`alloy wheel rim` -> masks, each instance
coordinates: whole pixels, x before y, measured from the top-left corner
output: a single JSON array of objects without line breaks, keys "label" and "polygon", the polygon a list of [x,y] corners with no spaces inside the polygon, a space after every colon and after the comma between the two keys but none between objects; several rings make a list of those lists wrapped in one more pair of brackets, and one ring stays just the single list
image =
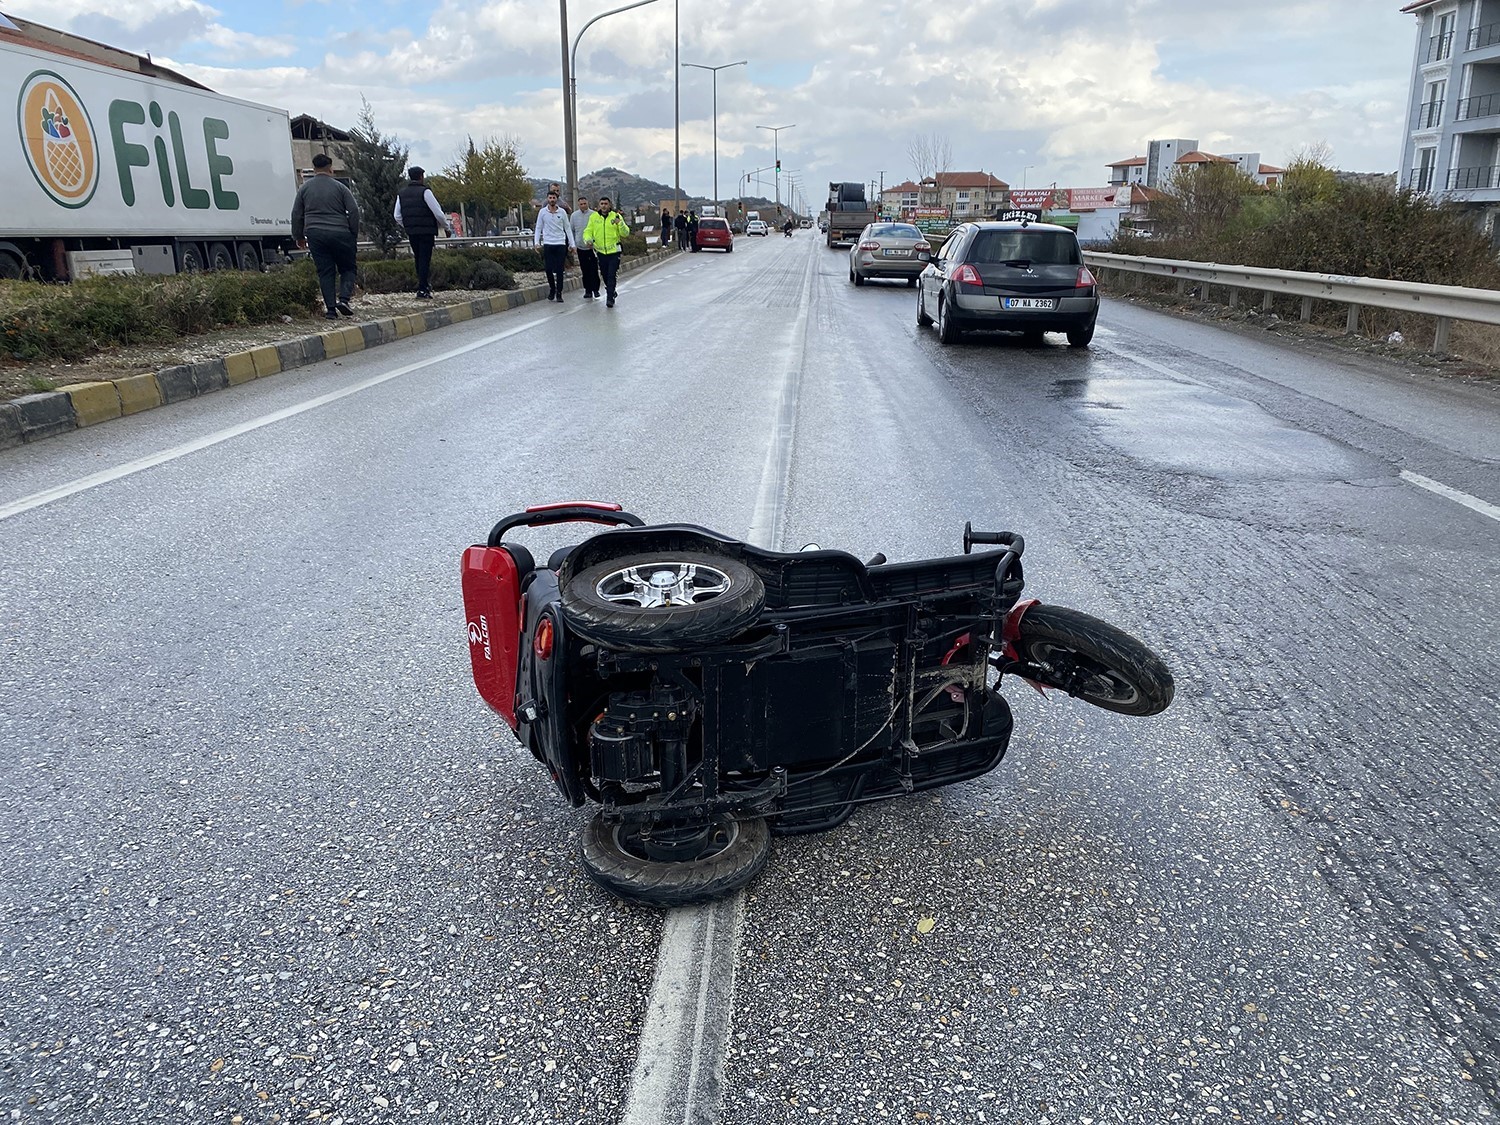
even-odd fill
[{"label": "alloy wheel rim", "polygon": [[727,573],[715,567],[700,563],[682,561],[662,560],[619,569],[607,574],[596,583],[596,594],[606,602],[646,609],[694,605],[720,596],[729,590],[731,581]]}]

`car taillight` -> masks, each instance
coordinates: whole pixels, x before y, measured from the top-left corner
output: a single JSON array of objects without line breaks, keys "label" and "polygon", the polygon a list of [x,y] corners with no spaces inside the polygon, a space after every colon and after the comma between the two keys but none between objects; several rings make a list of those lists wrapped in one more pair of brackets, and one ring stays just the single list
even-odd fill
[{"label": "car taillight", "polygon": [[1079,288],[1094,287],[1097,283],[1095,278],[1087,266],[1082,266],[1079,269],[1075,284],[1075,288]]},{"label": "car taillight", "polygon": [[874,251],[880,249],[880,244],[876,241],[864,241],[859,244],[858,249],[861,251]]},{"label": "car taillight", "polygon": [[931,246],[924,242],[913,245],[913,252],[918,254],[931,252]]},{"label": "car taillight", "polygon": [[982,278],[976,269],[971,264],[963,264],[953,274],[954,283],[973,285],[982,287],[984,283]]}]

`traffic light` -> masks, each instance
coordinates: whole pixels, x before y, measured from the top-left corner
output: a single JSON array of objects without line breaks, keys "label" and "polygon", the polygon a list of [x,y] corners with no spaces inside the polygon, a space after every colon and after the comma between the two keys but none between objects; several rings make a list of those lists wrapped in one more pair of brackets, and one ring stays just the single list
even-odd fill
[{"label": "traffic light", "polygon": [[775,168],[778,173],[781,169],[781,163],[778,158],[775,162]]}]

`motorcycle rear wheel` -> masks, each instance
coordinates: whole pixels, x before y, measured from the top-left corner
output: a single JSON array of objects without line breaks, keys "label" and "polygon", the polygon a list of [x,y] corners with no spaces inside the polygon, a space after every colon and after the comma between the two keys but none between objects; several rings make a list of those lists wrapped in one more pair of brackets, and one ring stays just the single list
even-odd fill
[{"label": "motorcycle rear wheel", "polygon": [[584,828],[580,849],[581,862],[590,878],[619,897],[651,905],[667,907],[712,901],[732,893],[752,881],[766,865],[770,855],[770,834],[765,819],[722,814],[713,817],[701,853],[696,858],[670,861],[651,858],[637,826],[609,822],[601,811]]},{"label": "motorcycle rear wheel", "polygon": [[1033,667],[1020,675],[1041,685],[1056,688],[1103,709],[1134,716],[1150,716],[1166,710],[1175,693],[1173,677],[1164,662],[1143,643],[1123,631],[1085,613],[1068,608],[1041,604],[1030,607],[1022,617],[1015,646],[1020,659]]},{"label": "motorcycle rear wheel", "polygon": [[[765,594],[761,580],[748,566],[731,558],[693,552],[663,552],[610,559],[563,578],[560,594],[563,616],[570,628],[583,638],[608,647],[640,652],[671,653],[726,640],[752,623],[764,606]],[[679,600],[674,604],[656,604],[667,589]]]}]

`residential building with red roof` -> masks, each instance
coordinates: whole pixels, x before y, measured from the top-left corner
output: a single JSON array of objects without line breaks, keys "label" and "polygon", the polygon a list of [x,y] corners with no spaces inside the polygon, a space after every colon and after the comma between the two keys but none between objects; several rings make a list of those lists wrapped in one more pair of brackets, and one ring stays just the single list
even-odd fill
[{"label": "residential building with red roof", "polygon": [[1109,164],[1111,185],[1139,185],[1154,188],[1165,187],[1178,170],[1222,163],[1233,164],[1264,187],[1276,187],[1285,170],[1262,162],[1258,152],[1215,154],[1200,150],[1196,139],[1171,139],[1149,141],[1147,156],[1136,156]]}]

